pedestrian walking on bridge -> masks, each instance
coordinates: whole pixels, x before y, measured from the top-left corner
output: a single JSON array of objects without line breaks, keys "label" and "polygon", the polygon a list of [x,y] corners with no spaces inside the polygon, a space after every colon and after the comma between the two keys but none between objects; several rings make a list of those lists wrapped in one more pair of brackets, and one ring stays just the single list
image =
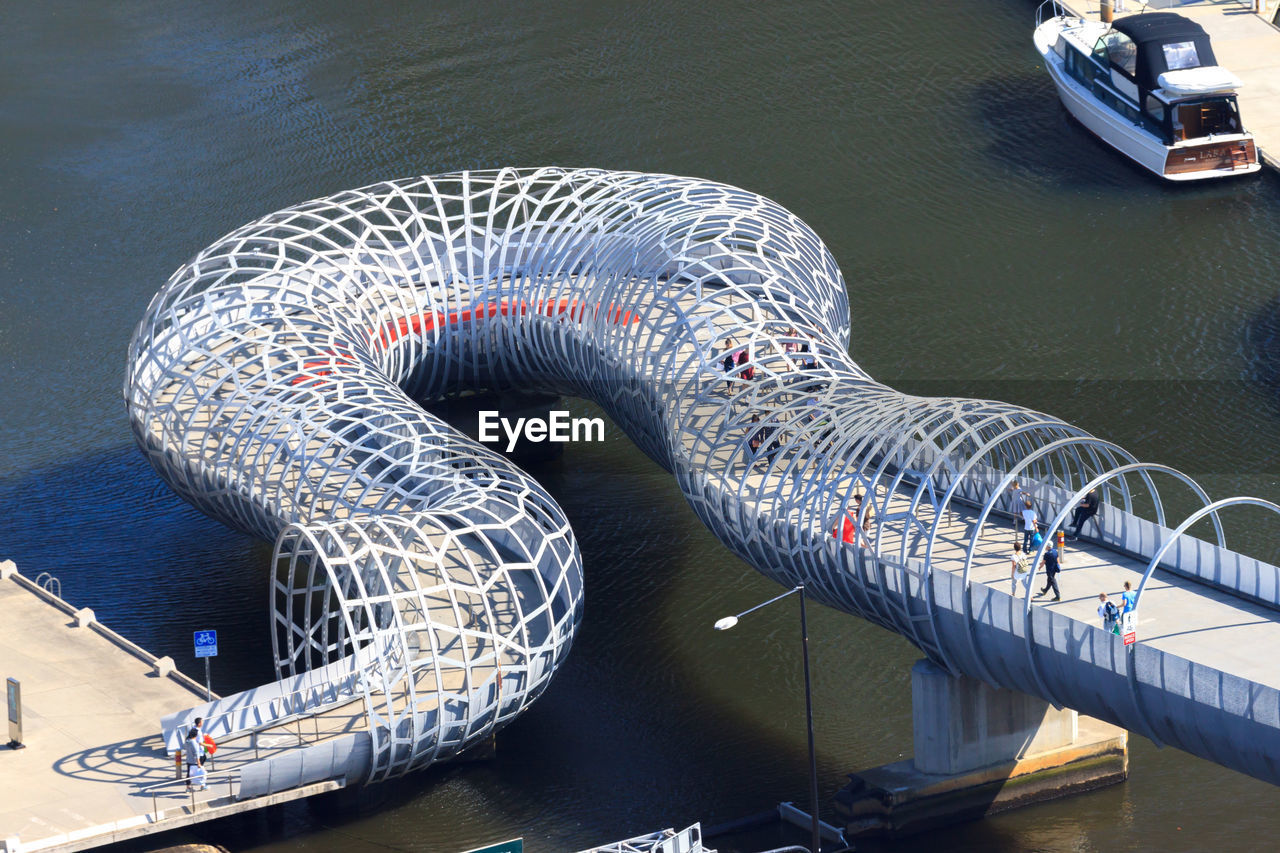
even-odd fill
[{"label": "pedestrian walking on bridge", "polygon": [[198,738],[198,730],[192,726],[189,730],[183,746],[184,755],[187,767],[187,790],[204,790],[205,771],[202,766],[203,749]]},{"label": "pedestrian walking on bridge", "polygon": [[1053,602],[1061,601],[1060,591],[1056,578],[1060,570],[1059,555],[1056,547],[1050,547],[1044,554],[1042,562],[1045,571],[1046,579],[1045,587],[1037,593],[1036,598],[1041,597],[1047,594],[1052,587],[1054,593]]},{"label": "pedestrian walking on bridge", "polygon": [[1038,530],[1038,519],[1031,500],[1028,495],[1024,500],[1021,516],[1023,524],[1023,551],[1031,551],[1031,546],[1032,537]]},{"label": "pedestrian walking on bridge", "polygon": [[1098,597],[1100,602],[1097,611],[1102,623],[1101,626],[1104,630],[1110,633],[1119,633],[1118,626],[1119,610],[1113,602],[1109,601],[1106,592],[1101,592]]},{"label": "pedestrian walking on bridge", "polygon": [[1016,539],[1013,543],[1013,553],[1011,557],[1011,595],[1016,597],[1018,593],[1018,585],[1020,581],[1024,591],[1029,589],[1031,576],[1029,559],[1022,548],[1022,543]]},{"label": "pedestrian walking on bridge", "polygon": [[733,349],[733,338],[729,338],[724,341],[722,366],[725,377],[726,385],[726,393],[731,395],[734,389],[734,385],[733,372],[735,371],[737,362]]},{"label": "pedestrian walking on bridge", "polygon": [[1121,595],[1122,603],[1121,613],[1126,613],[1131,612],[1136,610],[1137,594],[1132,588],[1131,582],[1125,581],[1123,584],[1124,591]]}]

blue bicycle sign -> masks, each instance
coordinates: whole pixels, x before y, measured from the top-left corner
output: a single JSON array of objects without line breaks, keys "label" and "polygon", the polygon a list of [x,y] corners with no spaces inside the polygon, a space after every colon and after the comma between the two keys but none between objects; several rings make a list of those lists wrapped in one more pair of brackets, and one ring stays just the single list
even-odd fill
[{"label": "blue bicycle sign", "polygon": [[193,636],[195,656],[197,658],[217,656],[217,634],[216,630],[203,630],[194,632]]}]

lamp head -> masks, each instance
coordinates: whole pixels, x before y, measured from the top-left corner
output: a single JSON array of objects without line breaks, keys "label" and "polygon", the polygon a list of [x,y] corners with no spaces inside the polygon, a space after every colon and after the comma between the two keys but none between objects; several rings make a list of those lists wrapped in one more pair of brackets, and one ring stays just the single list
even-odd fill
[{"label": "lamp head", "polygon": [[717,630],[727,630],[735,626],[738,622],[738,617],[734,616],[729,616],[720,619],[715,623],[714,628]]}]

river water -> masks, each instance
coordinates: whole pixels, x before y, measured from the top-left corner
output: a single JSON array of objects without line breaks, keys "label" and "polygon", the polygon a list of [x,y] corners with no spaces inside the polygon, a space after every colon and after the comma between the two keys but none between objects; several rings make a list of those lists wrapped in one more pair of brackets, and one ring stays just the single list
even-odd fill
[{"label": "river water", "polygon": [[[1280,182],[1276,176],[1187,187],[1164,186],[1113,154],[1067,118],[1029,44],[1034,1],[953,0],[943,3],[552,3],[142,2],[9,4],[0,39],[0,557],[60,577],[65,596],[137,642],[197,673],[188,638],[196,627],[220,630],[214,689],[229,693],[270,679],[267,581],[269,549],[196,514],[161,485],[133,446],[120,393],[127,342],[151,295],[195,251],[241,223],[298,201],[389,178],[499,165],[584,165],[704,176],[761,192],[800,214],[831,246],[850,284],[854,356],[874,377],[911,392],[997,397],[1048,411],[1201,480],[1215,498],[1244,492],[1280,500]],[[356,808],[298,806],[213,828],[209,836],[238,851],[455,851],[522,834],[530,851],[571,850],[667,826],[728,821],[788,799],[807,803],[806,747],[795,609],[781,603],[722,636],[710,624],[778,592],[701,528],[671,480],[611,427],[604,443],[580,445],[534,469],[569,513],[586,559],[586,614],[570,659],[542,699],[500,735],[494,761],[437,769],[367,792]],[[896,844],[895,850],[1254,849],[1280,832],[1274,787],[1134,737],[1128,783]],[[909,667],[919,654],[899,636],[821,607],[811,614],[819,770],[825,803],[850,771],[910,755]],[[1280,523],[1246,514],[1228,518],[1228,534],[1274,560]],[[788,835],[721,842],[721,850],[759,849]]]}]

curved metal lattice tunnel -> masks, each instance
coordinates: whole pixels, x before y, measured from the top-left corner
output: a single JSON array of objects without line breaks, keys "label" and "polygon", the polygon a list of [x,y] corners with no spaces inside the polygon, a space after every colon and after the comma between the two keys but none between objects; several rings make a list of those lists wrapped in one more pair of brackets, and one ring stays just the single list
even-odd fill
[{"label": "curved metal lattice tunnel", "polygon": [[[999,402],[907,396],[872,381],[849,357],[848,302],[839,269],[821,241],[795,216],[753,193],[694,179],[583,170],[543,169],[462,174],[381,184],[282,210],[220,239],[177,272],[153,302],[131,346],[126,393],[138,442],[175,490],[215,517],[276,542],[280,569],[273,602],[277,664],[283,674],[344,662],[358,672],[376,746],[373,778],[385,778],[454,754],[509,720],[538,695],[569,648],[582,603],[580,558],[567,522],[541,487],[509,463],[452,431],[417,404],[468,388],[530,388],[593,399],[656,461],[675,474],[695,511],[735,553],[783,584],[801,584],[818,600],[897,630],[948,669],[1065,703],[1258,775],[1274,772],[1193,728],[1152,719],[1142,708],[1136,663],[1095,637],[1095,659],[1066,667],[1055,658],[1057,616],[1031,607],[1029,587],[1017,607],[987,581],[1005,565],[1014,495],[1028,497],[1055,530],[1082,495],[1096,487],[1106,508],[1095,543],[1150,556],[1169,537],[1153,473],[1174,478],[1208,506],[1204,491],[1173,469],[1149,465],[1057,418]],[[1180,566],[1200,547],[1180,538],[1151,565]],[[1089,683],[1088,672],[1127,680],[1123,693]]]}]

